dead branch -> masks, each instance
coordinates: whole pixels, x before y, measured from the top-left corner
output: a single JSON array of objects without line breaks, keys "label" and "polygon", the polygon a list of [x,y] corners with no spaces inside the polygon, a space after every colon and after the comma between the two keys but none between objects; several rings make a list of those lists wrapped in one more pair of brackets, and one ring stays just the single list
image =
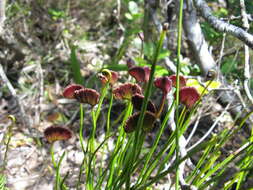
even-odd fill
[{"label": "dead branch", "polygon": [[25,127],[26,125],[28,129],[31,129],[31,124],[29,119],[26,113],[25,114],[25,110],[22,103],[21,102],[16,92],[16,91],[7,77],[1,64],[0,65],[0,77],[3,82],[3,84],[5,84],[8,88],[11,94],[17,103],[18,106],[20,111],[20,115],[21,115],[20,117]]},{"label": "dead branch", "polygon": [[5,0],[1,0],[0,3],[0,35],[3,31],[3,29],[5,18],[6,18],[5,13]]},{"label": "dead branch", "polygon": [[223,21],[214,16],[213,15],[211,10],[208,6],[204,0],[194,0],[196,8],[197,8],[205,20],[209,23],[210,23],[213,28],[221,32],[226,32],[232,35],[240,40],[250,47],[252,50],[253,48],[253,35],[252,35],[246,31],[241,28]]},{"label": "dead branch", "polygon": [[210,53],[208,49],[208,46],[205,40],[199,23],[197,17],[197,13],[193,6],[192,1],[189,1],[186,10],[184,10],[184,30],[186,34],[189,45],[191,48],[193,52],[194,58],[196,59],[197,63],[200,67],[204,76],[208,73],[208,71],[215,68],[216,66],[215,62]]},{"label": "dead branch", "polygon": [[[248,98],[251,102],[252,106],[253,104],[253,98],[250,92],[249,86],[250,74],[250,64],[249,47],[246,45],[244,45],[244,50],[245,54],[244,61],[244,79],[243,83],[244,87],[244,90]],[[244,0],[240,0],[241,11],[243,26],[246,30],[248,30],[250,26],[249,25],[248,19],[246,11],[245,4]]]},{"label": "dead branch", "polygon": [[[211,54],[208,50],[208,46],[202,44],[206,44],[205,39],[201,30],[198,22],[195,8],[192,5],[191,0],[189,0],[187,6],[186,5],[187,9],[184,12],[184,30],[186,33],[190,47],[192,47],[194,55],[194,56],[202,69],[203,72],[208,72],[208,70],[203,70],[205,69],[212,68],[216,68],[216,65],[214,60]],[[225,107],[232,102],[232,105],[238,105],[234,107],[232,108],[234,109],[230,109],[230,112],[233,118],[237,119],[239,116],[238,122],[240,123],[249,110],[243,106],[237,94],[233,91],[217,91],[216,95],[219,97],[218,102],[224,107]],[[225,78],[224,78],[221,74],[219,79],[223,82],[223,83],[225,87],[234,89],[235,88],[227,83]],[[249,130],[251,129],[252,123],[250,119],[245,122],[246,128],[244,129]],[[200,53],[205,52],[205,55]],[[203,56],[206,58],[201,58]],[[217,70],[219,69],[218,67]]]}]

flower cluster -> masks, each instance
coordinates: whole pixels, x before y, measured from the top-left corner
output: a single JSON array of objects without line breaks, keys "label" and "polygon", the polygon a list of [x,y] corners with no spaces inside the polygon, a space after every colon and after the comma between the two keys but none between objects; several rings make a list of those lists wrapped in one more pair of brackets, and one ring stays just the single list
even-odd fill
[{"label": "flower cluster", "polygon": [[[130,101],[137,112],[130,116],[126,122],[124,128],[125,132],[128,133],[135,131],[140,114],[141,109],[144,101],[143,90],[138,84],[134,83],[126,83],[119,85],[115,87],[114,86],[118,79],[118,74],[115,72],[104,68],[98,76],[104,88],[108,83],[112,88],[112,92],[114,97],[119,100],[125,100]],[[153,129],[154,125],[156,121],[160,116],[163,110],[166,100],[167,95],[171,92],[173,88],[176,88],[177,76],[173,75],[170,76],[166,76],[155,78],[154,82],[154,86],[162,91],[162,99],[158,108],[151,100],[148,100],[143,122],[142,130],[147,132]],[[89,88],[85,88],[84,86],[77,84],[70,84],[64,89],[63,94],[64,97],[70,99],[76,99],[78,102],[91,105],[93,107],[98,103],[100,98],[100,94],[96,90]],[[189,109],[193,108],[193,107],[200,98],[199,94],[195,88],[186,86],[186,80],[183,76],[179,76],[179,101],[183,104]],[[149,67],[145,66],[145,67],[136,66],[134,61],[130,58],[127,62],[128,68],[128,73],[139,83],[143,83],[145,87],[145,85],[149,80],[151,71]],[[53,126],[45,130],[45,135],[50,143],[56,140],[66,139],[71,137],[71,133],[68,132],[67,129]]]},{"label": "flower cluster", "polygon": [[[148,99],[147,108],[144,114],[144,119],[142,129],[145,131],[150,131],[153,127],[155,122],[160,116],[163,110],[166,100],[167,94],[173,89],[171,88],[176,88],[177,84],[177,75],[167,76],[159,77],[154,80],[154,86],[162,91],[163,95],[159,108],[157,109],[155,105]],[[113,91],[115,97],[119,99],[124,99],[131,100],[134,108],[138,111],[131,116],[130,116],[126,122],[124,129],[128,133],[132,132],[136,129],[138,120],[140,115],[141,108],[144,101],[144,97],[141,92],[141,88],[136,84],[127,83],[120,86]],[[186,87],[186,80],[183,76],[179,76],[179,101],[189,109],[193,108],[193,107],[200,98],[200,95],[194,87]],[[128,72],[137,82],[142,83],[146,83],[149,81],[150,73],[150,67],[144,67],[136,66],[133,60],[129,59],[127,63],[129,69]]]}]

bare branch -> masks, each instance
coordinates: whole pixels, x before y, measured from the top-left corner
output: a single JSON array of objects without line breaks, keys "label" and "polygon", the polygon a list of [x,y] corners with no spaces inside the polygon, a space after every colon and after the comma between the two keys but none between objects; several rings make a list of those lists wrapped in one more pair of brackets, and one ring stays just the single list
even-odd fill
[{"label": "bare branch", "polygon": [[[253,98],[250,92],[249,86],[250,72],[250,62],[249,49],[247,45],[244,45],[244,50],[245,54],[244,61],[244,80],[243,85],[244,83],[244,89],[246,94],[248,98],[251,102],[252,105],[253,103]],[[243,26],[247,31],[250,27],[249,24],[246,11],[245,4],[244,0],[240,0],[241,11]]]},{"label": "bare branch", "polygon": [[253,49],[253,35],[252,35],[241,28],[223,21],[214,16],[213,15],[211,10],[208,6],[204,0],[195,0],[195,5],[200,12],[203,17],[211,24],[213,28],[221,32],[226,32],[234,36],[246,44],[252,49]]},{"label": "bare branch", "polygon": [[0,78],[3,82],[4,85],[5,83],[8,88],[11,94],[17,103],[17,104],[19,108],[21,117],[20,118],[24,121],[22,121],[25,126],[30,130],[31,126],[30,120],[29,119],[26,113],[25,114],[25,110],[22,103],[21,102],[16,92],[16,91],[12,85],[7,77],[1,64],[0,65]]},{"label": "bare branch", "polygon": [[5,15],[5,0],[0,0],[0,35],[3,31],[3,27],[6,16]]},{"label": "bare branch", "polygon": [[197,62],[197,63],[200,67],[204,76],[206,76],[206,75],[210,69],[214,69],[216,66],[215,62],[210,53],[208,50],[208,46],[205,40],[199,23],[197,17],[196,11],[193,6],[191,1],[189,1],[187,5],[187,9],[184,10],[184,30],[186,33],[187,39],[190,46],[193,52],[193,54]]},{"label": "bare branch", "polygon": [[197,141],[197,142],[187,149],[187,151],[190,151],[191,150],[202,142],[211,134],[213,130],[217,125],[217,124],[221,119],[224,115],[228,109],[230,105],[229,103],[224,110],[220,115],[215,121],[208,131],[207,131],[203,137]]}]

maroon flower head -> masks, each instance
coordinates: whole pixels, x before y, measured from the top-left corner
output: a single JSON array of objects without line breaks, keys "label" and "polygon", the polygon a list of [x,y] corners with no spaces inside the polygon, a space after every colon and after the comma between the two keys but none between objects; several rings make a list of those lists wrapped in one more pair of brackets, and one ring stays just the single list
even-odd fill
[{"label": "maroon flower head", "polygon": [[126,99],[131,100],[132,96],[136,94],[142,94],[142,91],[140,86],[136,84],[128,83],[124,84],[123,84],[119,86],[113,90],[113,94],[116,99]]},{"label": "maroon flower head", "polygon": [[[140,114],[140,112],[136,112],[138,113],[135,113],[127,119],[126,124],[125,123],[124,129],[126,133],[130,133],[136,130],[137,125]],[[153,129],[154,125],[154,124],[156,120],[155,114],[148,111],[146,112],[144,117],[142,129],[147,132]]]},{"label": "maroon flower head", "polygon": [[128,69],[129,69],[136,65],[134,60],[130,58],[128,58],[126,62],[127,64]]},{"label": "maroon flower head", "polygon": [[115,84],[118,80],[119,77],[117,72],[113,71],[111,71],[111,76],[110,83],[111,85]]},{"label": "maroon flower head", "polygon": [[[139,110],[140,112],[142,104],[144,100],[144,96],[140,94],[135,94],[132,98],[132,103],[135,109]],[[157,110],[154,104],[150,101],[148,101],[147,107],[147,111],[149,111],[153,113],[156,113]]]},{"label": "maroon flower head", "polygon": [[165,77],[160,77],[155,79],[154,81],[154,85],[158,88],[162,90],[164,94],[166,94],[171,90],[172,86],[172,82],[169,78],[168,76],[163,76]]},{"label": "maroon flower head", "polygon": [[72,134],[70,130],[66,128],[59,126],[51,126],[45,129],[47,130],[44,131],[44,135],[45,137],[49,143],[52,143],[59,140],[67,140],[71,138],[72,136]]},{"label": "maroon flower head", "polygon": [[131,67],[128,72],[129,72],[130,75],[135,78],[137,82],[148,82],[150,75],[150,71],[151,71],[149,67],[147,66],[143,67],[136,66],[132,67]]},{"label": "maroon flower head", "polygon": [[81,85],[77,84],[71,84],[69,85],[64,89],[63,94],[64,97],[69,99],[73,99],[75,98],[74,95],[75,91],[78,90],[85,88]]},{"label": "maroon flower head", "polygon": [[[186,79],[182,76],[180,74],[179,79],[179,84],[180,88],[181,88],[185,86],[186,86]],[[170,76],[169,77],[169,78],[172,82],[172,86],[176,88],[176,75],[172,75]]]},{"label": "maroon flower head", "polygon": [[83,88],[85,89],[76,90],[75,93],[75,98],[81,103],[86,103],[92,105],[90,106],[95,106],[99,101],[100,95],[96,90],[88,88]]},{"label": "maroon flower head", "polygon": [[116,83],[118,79],[118,73],[107,69],[105,69],[100,73],[99,72],[98,76],[102,83],[104,85],[109,82],[112,85]]},{"label": "maroon flower head", "polygon": [[182,87],[179,92],[179,96],[180,102],[189,108],[192,108],[196,102],[200,99],[200,96],[197,90],[195,89],[197,88],[191,87]]}]

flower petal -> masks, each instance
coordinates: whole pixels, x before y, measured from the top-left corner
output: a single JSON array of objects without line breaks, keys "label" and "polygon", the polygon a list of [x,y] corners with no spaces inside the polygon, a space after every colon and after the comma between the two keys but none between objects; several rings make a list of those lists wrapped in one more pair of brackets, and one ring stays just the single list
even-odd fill
[{"label": "flower petal", "polygon": [[132,96],[136,94],[142,94],[142,91],[140,86],[136,84],[128,83],[124,84],[123,84],[119,86],[113,90],[113,94],[116,99],[126,99],[131,100]]},{"label": "flower petal", "polygon": [[107,69],[103,69],[101,73],[98,74],[98,77],[101,81],[104,86],[108,81],[111,85],[112,85],[116,83],[118,79],[118,73]]},{"label": "flower petal", "polygon": [[64,97],[70,99],[74,99],[75,97],[74,98],[74,93],[77,89],[78,90],[85,88],[81,85],[77,84],[71,84],[69,85],[64,89],[63,94]]},{"label": "flower petal", "polygon": [[[144,96],[140,94],[135,94],[132,98],[132,103],[135,109],[139,110],[140,112],[142,104],[144,100]],[[148,101],[147,107],[147,111],[149,111],[153,113],[156,113],[157,111],[157,110],[154,104],[150,101]]]},{"label": "flower petal", "polygon": [[[144,117],[142,129],[146,132],[153,130],[154,124],[156,120],[155,114],[148,111],[146,111]],[[129,117],[125,124],[124,129],[126,133],[130,133],[136,130],[137,125],[140,114],[140,112],[138,112]]]},{"label": "flower petal", "polygon": [[[186,86],[186,79],[182,76],[180,74],[179,79],[179,84],[180,88],[181,88],[185,86]],[[169,77],[169,78],[172,82],[172,86],[176,88],[176,75],[172,75],[170,76]]]},{"label": "flower petal", "polygon": [[200,99],[200,96],[197,90],[195,89],[197,88],[191,87],[182,87],[179,92],[179,94],[180,102],[182,103],[189,108],[192,108],[196,102]]},{"label": "flower petal", "polygon": [[148,82],[150,74],[150,70],[151,71],[149,67],[145,66],[146,67],[133,66],[135,67],[131,67],[128,72],[129,72],[130,75],[135,78],[137,82]]},{"label": "flower petal", "polygon": [[162,77],[157,78],[154,80],[154,84],[155,86],[163,91],[163,93],[167,94],[171,89],[172,87],[172,82],[169,78],[168,76],[164,76]]},{"label": "flower petal", "polygon": [[59,140],[67,140],[71,138],[72,136],[72,134],[70,130],[66,128],[59,126],[51,126],[45,129],[47,130],[44,131],[44,135],[45,137],[49,143],[52,143]]},{"label": "flower petal", "polygon": [[83,88],[85,89],[76,90],[75,93],[75,98],[81,103],[86,103],[92,105],[90,106],[95,106],[99,101],[100,95],[96,90],[88,88]]}]

